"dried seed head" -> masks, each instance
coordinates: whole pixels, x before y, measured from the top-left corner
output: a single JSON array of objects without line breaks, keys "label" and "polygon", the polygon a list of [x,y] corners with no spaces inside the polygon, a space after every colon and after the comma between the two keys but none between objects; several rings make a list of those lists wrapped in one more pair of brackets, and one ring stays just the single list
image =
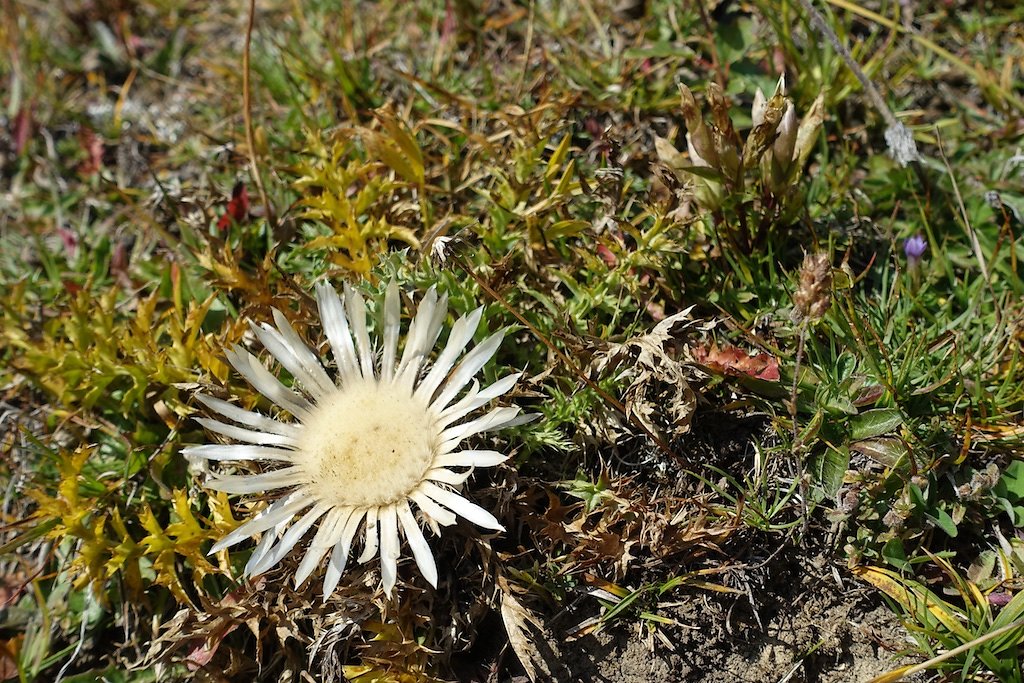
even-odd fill
[{"label": "dried seed head", "polygon": [[800,270],[799,286],[793,297],[794,302],[793,319],[797,322],[814,322],[820,320],[827,311],[831,303],[832,269],[828,256],[822,252],[815,254],[806,254]]},{"label": "dried seed head", "polygon": [[691,91],[684,84],[680,83],[679,87],[681,98],[681,109],[686,122],[688,145],[695,150],[703,164],[694,161],[694,165],[705,165],[714,169],[719,170],[719,156],[710,130],[703,120],[703,116]]},{"label": "dried seed head", "polygon": [[773,146],[773,151],[775,158],[787,175],[792,162],[798,126],[795,108],[791,102],[787,102],[786,110],[778,127],[778,135]]},{"label": "dried seed head", "polygon": [[767,107],[767,100],[763,92],[759,87],[755,93],[751,111],[752,121],[752,127],[755,128],[764,121],[765,114]]}]

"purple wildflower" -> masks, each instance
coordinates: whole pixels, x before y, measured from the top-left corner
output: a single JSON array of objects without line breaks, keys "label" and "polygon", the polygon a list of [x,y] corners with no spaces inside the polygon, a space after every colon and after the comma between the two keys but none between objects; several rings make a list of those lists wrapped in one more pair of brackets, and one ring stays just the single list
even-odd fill
[{"label": "purple wildflower", "polygon": [[998,592],[989,593],[987,597],[989,604],[998,607],[1003,607],[1011,601],[1012,596],[1007,591],[996,591]]},{"label": "purple wildflower", "polygon": [[906,239],[904,243],[904,251],[910,265],[916,265],[920,261],[928,246],[926,239],[922,236],[918,234]]}]

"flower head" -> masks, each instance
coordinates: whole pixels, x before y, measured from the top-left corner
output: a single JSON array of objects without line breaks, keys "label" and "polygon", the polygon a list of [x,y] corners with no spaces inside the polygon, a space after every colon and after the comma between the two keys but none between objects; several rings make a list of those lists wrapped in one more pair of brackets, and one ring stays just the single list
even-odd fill
[{"label": "flower head", "polygon": [[807,253],[804,258],[799,274],[799,285],[793,296],[794,304],[792,315],[793,319],[798,322],[815,322],[821,319],[830,308],[833,279],[831,263],[827,254],[823,253]]},{"label": "flower head", "polygon": [[922,235],[914,235],[904,241],[904,252],[908,259],[908,262],[914,265],[918,264],[927,249],[927,241]]},{"label": "flower head", "polygon": [[213,474],[207,483],[208,488],[229,493],[246,494],[273,492],[277,499],[218,542],[211,552],[221,551],[259,533],[263,536],[244,569],[247,576],[259,575],[278,564],[317,526],[293,578],[300,586],[329,553],[323,587],[324,600],[335,590],[361,531],[361,563],[379,554],[384,590],[390,593],[396,582],[403,535],[423,576],[436,587],[437,567],[420,527],[420,519],[437,535],[459,516],[486,529],[503,530],[493,515],[459,494],[473,467],[495,466],[508,458],[496,451],[459,449],[467,437],[524,422],[518,407],[499,407],[466,422],[465,417],[512,388],[521,373],[511,374],[482,389],[474,377],[496,351],[506,331],[494,333],[462,356],[481,320],[482,307],[462,317],[451,327],[446,346],[432,365],[426,362],[447,317],[447,298],[430,289],[420,303],[399,359],[400,306],[398,285],[392,282],[385,292],[379,363],[367,327],[367,309],[361,296],[346,285],[343,299],[327,284],[315,290],[320,315],[338,372],[333,380],[315,353],[307,347],[280,311],[272,312],[276,325],[252,325],[257,338],[295,380],[295,387],[286,386],[247,351],[237,346],[226,355],[236,370],[262,395],[292,416],[290,420],[259,414],[209,396],[197,395],[199,402],[228,420],[198,419],[209,430],[240,443],[193,446],[184,450],[186,456],[231,463],[252,461],[265,464],[264,471],[254,474]]}]

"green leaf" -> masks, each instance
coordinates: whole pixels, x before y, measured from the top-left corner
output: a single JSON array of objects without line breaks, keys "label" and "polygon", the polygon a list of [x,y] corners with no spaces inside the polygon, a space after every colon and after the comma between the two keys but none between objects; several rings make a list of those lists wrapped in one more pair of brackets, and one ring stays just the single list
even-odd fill
[{"label": "green leaf", "polygon": [[850,449],[867,457],[887,467],[894,467],[906,453],[906,448],[900,440],[895,438],[878,438],[861,440],[850,444]]},{"label": "green leaf", "polygon": [[818,481],[828,496],[834,496],[842,485],[844,477],[850,461],[850,453],[847,448],[828,448],[821,457],[818,464]]},{"label": "green leaf", "polygon": [[49,519],[38,524],[28,531],[15,537],[14,539],[0,546],[0,555],[5,555],[15,550],[26,543],[34,540],[43,536],[57,525],[58,520],[54,519]]},{"label": "green leaf", "polygon": [[851,432],[851,438],[856,440],[867,439],[884,435],[892,432],[904,423],[901,411],[895,408],[881,408],[866,411],[857,415],[850,420]]},{"label": "green leaf", "polygon": [[1014,499],[1019,500],[1024,499],[1024,461],[1015,460],[1007,466],[993,490],[998,495],[1012,500]]},{"label": "green leaf", "polygon": [[886,562],[900,570],[909,570],[911,566],[907,559],[904,547],[902,541],[898,538],[893,538],[886,543],[883,547],[881,553]]},{"label": "green leaf", "polygon": [[716,39],[716,45],[720,58],[728,64],[732,64],[740,60],[755,41],[756,37],[756,28],[753,20],[749,17],[738,17],[735,21],[719,24]]},{"label": "green leaf", "polygon": [[937,509],[934,514],[930,513],[926,513],[926,517],[933,522],[949,536],[955,538],[958,534],[958,530],[956,525],[951,516],[943,509]]}]

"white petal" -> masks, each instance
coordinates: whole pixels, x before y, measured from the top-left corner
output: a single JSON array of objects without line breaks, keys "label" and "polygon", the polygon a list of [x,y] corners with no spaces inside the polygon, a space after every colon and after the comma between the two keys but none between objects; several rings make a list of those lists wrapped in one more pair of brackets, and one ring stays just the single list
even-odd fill
[{"label": "white petal", "polygon": [[383,587],[386,594],[391,595],[397,579],[397,564],[400,554],[400,545],[395,507],[390,505],[381,509],[379,522],[380,526],[380,543],[381,571]]},{"label": "white petal", "polygon": [[322,325],[328,338],[339,374],[342,383],[353,377],[358,371],[358,362],[352,340],[346,315],[340,298],[335,290],[329,284],[321,283],[316,286],[316,296]]},{"label": "white petal", "polygon": [[360,564],[365,563],[372,559],[377,554],[378,546],[378,509],[375,507],[367,509],[364,533],[364,548],[357,560]]},{"label": "white petal", "polygon": [[483,306],[476,309],[469,314],[460,318],[452,327],[446,346],[427,375],[421,382],[417,388],[416,395],[429,400],[450,371],[458,358],[472,339],[473,335],[479,324],[483,310]]},{"label": "white petal", "polygon": [[441,507],[431,499],[419,491],[415,490],[409,494],[409,498],[415,502],[422,512],[428,519],[433,520],[442,526],[453,526],[456,522],[456,518],[455,514]]},{"label": "white petal", "polygon": [[767,106],[767,101],[761,89],[757,88],[754,95],[751,114],[753,127],[755,128],[763,122]]},{"label": "white petal", "polygon": [[324,515],[328,508],[326,505],[320,504],[315,506],[310,510],[297,522],[293,523],[272,551],[265,556],[260,562],[254,562],[250,561],[247,565],[245,571],[248,575],[257,575],[263,573],[277,564],[287,555],[302,538],[311,526]]},{"label": "white petal", "polygon": [[477,389],[474,380],[474,388],[464,397],[456,403],[443,410],[439,417],[439,427],[444,428],[480,407],[511,390],[523,373],[513,373],[493,383],[481,391]]},{"label": "white petal", "polygon": [[464,450],[445,454],[435,458],[433,465],[444,467],[458,466],[473,467],[490,467],[498,465],[506,461],[511,456],[492,450]]},{"label": "white petal", "polygon": [[505,429],[525,425],[540,419],[543,415],[539,413],[522,413],[508,420],[497,427],[490,427],[491,430],[498,429]]},{"label": "white petal", "polygon": [[332,508],[319,526],[296,571],[294,578],[294,583],[296,588],[301,586],[328,552],[338,541],[344,529],[344,525],[351,513],[351,509],[345,508]]},{"label": "white petal", "polygon": [[410,324],[406,337],[406,341],[401,360],[396,370],[396,376],[401,376],[416,359],[417,354],[423,353],[417,347],[417,339],[425,334],[428,321],[437,305],[437,295],[435,286],[431,286],[419,304],[416,315]]},{"label": "white petal", "polygon": [[[260,325],[251,322],[250,327],[264,346],[292,375],[307,392],[315,400],[334,390],[334,385],[328,380],[324,382],[326,375],[321,367],[317,374],[304,359],[300,357],[301,349],[309,350],[304,346],[296,348],[281,333],[265,323]],[[275,308],[275,317],[282,315]],[[316,367],[320,367],[317,361]]]},{"label": "white petal", "polygon": [[448,298],[446,294],[437,299],[433,286],[422,302],[410,327],[398,372],[396,376],[399,380],[411,384],[415,382],[422,366],[437,340],[447,314],[447,306]]},{"label": "white petal", "polygon": [[293,486],[305,480],[305,473],[297,467],[288,467],[281,469],[257,474],[235,475],[216,475],[209,478],[205,484],[207,488],[231,494],[239,494],[260,493],[276,489]]},{"label": "white petal", "polygon": [[472,469],[466,472],[458,473],[442,467],[443,468],[435,468],[430,470],[425,474],[424,479],[432,481],[444,483],[455,487],[459,487],[472,475]]},{"label": "white petal", "polygon": [[190,446],[181,450],[184,455],[198,457],[208,460],[233,462],[238,461],[272,461],[293,462],[295,455],[294,451],[268,447],[243,444],[222,445],[214,444],[210,445]]},{"label": "white petal", "polygon": [[400,294],[398,285],[395,280],[391,280],[386,290],[383,315],[383,346],[381,366],[381,376],[383,381],[392,381],[396,367],[397,349],[400,328]]},{"label": "white petal", "polygon": [[302,419],[309,415],[311,406],[305,398],[285,386],[249,353],[237,345],[236,346],[225,354],[231,364],[258,392],[277,405],[287,410],[295,416]]},{"label": "white petal", "polygon": [[220,414],[237,423],[261,431],[296,438],[300,430],[300,426],[295,424],[282,422],[261,414],[245,410],[237,405],[209,396],[201,394],[195,394],[195,398],[209,409]]},{"label": "white petal", "polygon": [[404,534],[421,573],[431,586],[437,587],[438,574],[435,561],[418,523],[411,512],[407,501],[403,500],[398,505],[397,510],[398,520],[402,527]]},{"label": "white petal", "polygon": [[[272,531],[269,531],[264,534],[253,551],[246,566],[247,570],[250,564],[261,561],[270,552],[277,537],[277,531],[280,530],[276,528]],[[246,570],[245,576],[250,576]]]},{"label": "white petal", "polygon": [[423,518],[425,522],[430,529],[434,536],[439,537],[441,536],[441,529],[437,521],[434,519],[423,514]]},{"label": "white petal", "polygon": [[443,431],[440,437],[442,443],[438,450],[443,453],[452,451],[464,439],[479,433],[501,429],[514,421],[522,410],[517,406],[496,408],[475,420],[450,427]]},{"label": "white petal", "polygon": [[308,496],[296,492],[277,500],[255,516],[232,531],[213,546],[209,554],[213,554],[238,543],[256,534],[264,531],[290,518],[297,513],[313,504],[313,502]]},{"label": "white petal", "polygon": [[363,510],[354,510],[346,522],[340,539],[334,546],[326,572],[323,590],[323,599],[325,603],[337,586],[341,576],[344,571],[351,549],[352,541],[365,514]]},{"label": "white petal", "polygon": [[273,316],[280,335],[288,345],[296,359],[310,376],[323,393],[331,393],[337,387],[325,370],[320,359],[301,338],[287,319],[279,310],[273,308]]},{"label": "white petal", "polygon": [[358,352],[361,370],[364,378],[369,379],[374,379],[373,361],[374,356],[366,325],[366,307],[364,299],[358,292],[345,283],[344,288],[346,308]]},{"label": "white petal", "polygon": [[221,422],[208,418],[195,418],[196,421],[210,431],[227,437],[234,440],[265,446],[295,446],[297,442],[290,436],[250,430]]},{"label": "white petal", "polygon": [[438,406],[447,406],[486,363],[493,357],[501,343],[507,331],[503,329],[487,338],[469,352],[445,383],[444,389],[433,403]]},{"label": "white petal", "polygon": [[443,489],[429,482],[423,482],[420,486],[420,491],[438,503],[450,509],[460,516],[477,525],[487,529],[503,531],[504,527],[499,523],[493,515],[477,505],[467,500],[453,491]]}]

